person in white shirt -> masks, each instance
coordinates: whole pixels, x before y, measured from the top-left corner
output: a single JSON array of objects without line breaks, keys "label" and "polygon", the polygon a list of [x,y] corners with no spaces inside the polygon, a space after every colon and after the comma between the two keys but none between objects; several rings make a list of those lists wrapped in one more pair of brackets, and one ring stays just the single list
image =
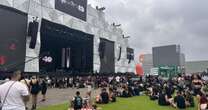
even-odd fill
[{"label": "person in white shirt", "polygon": [[119,84],[120,80],[120,76],[117,76],[116,79],[116,80]]},{"label": "person in white shirt", "polygon": [[[3,104],[2,110],[25,110],[26,108],[25,103],[29,101],[29,92],[28,87],[24,84],[18,81],[21,79],[21,72],[19,71],[17,71],[12,74],[11,80],[1,85],[0,86],[0,99]],[[9,89],[10,87],[10,91]],[[8,91],[8,95],[7,93]]]}]

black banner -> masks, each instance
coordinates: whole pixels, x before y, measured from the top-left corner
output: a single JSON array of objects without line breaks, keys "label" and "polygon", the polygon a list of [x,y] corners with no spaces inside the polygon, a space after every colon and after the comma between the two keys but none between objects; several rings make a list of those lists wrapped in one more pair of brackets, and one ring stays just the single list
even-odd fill
[{"label": "black banner", "polygon": [[134,49],[130,48],[127,48],[127,59],[132,60],[134,60]]},{"label": "black banner", "polygon": [[55,0],[55,9],[59,10],[60,11],[64,12],[72,16],[82,20],[86,21],[87,13],[87,0]]},{"label": "black banner", "polygon": [[0,47],[0,69],[3,71],[12,71],[15,69],[25,70],[24,69],[24,64],[21,64],[25,62],[26,47],[26,43],[27,25],[27,14],[24,13],[12,8],[7,7],[0,5]]}]

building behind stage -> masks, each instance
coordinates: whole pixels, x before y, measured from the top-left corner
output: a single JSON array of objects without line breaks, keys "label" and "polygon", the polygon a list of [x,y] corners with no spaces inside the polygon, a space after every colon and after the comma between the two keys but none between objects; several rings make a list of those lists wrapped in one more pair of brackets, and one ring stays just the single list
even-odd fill
[{"label": "building behind stage", "polygon": [[179,67],[185,66],[185,55],[181,52],[181,48],[180,45],[166,45],[168,46],[164,46],[154,47],[152,48],[153,58],[153,63],[154,67],[165,66],[178,66],[176,67],[180,66]]},{"label": "building behind stage", "polygon": [[145,54],[144,53],[143,58],[144,56],[142,66],[144,70],[145,75],[146,74],[150,74],[151,72],[152,67],[153,69],[153,58],[152,54]]},{"label": "building behind stage", "polygon": [[[101,60],[99,54],[99,48],[101,40],[102,39],[113,42],[114,44],[114,56],[112,56],[115,62],[115,73],[119,72],[123,73],[128,72],[134,72],[135,70],[135,62],[132,57],[130,61],[127,57],[128,57],[129,52],[128,54],[127,48],[130,48],[129,42],[127,38],[124,38],[123,34],[123,30],[119,27],[111,24],[113,23],[108,23],[105,18],[105,14],[103,11],[92,8],[89,4],[87,7],[87,15],[86,13],[87,18],[85,22],[84,20],[86,19],[78,19],[76,16],[74,17],[62,11],[55,9],[55,1],[57,0],[0,0],[0,4],[5,6],[12,7],[25,13],[28,14],[28,25],[33,19],[33,17],[38,17],[39,26],[38,33],[37,42],[35,48],[35,49],[28,48],[31,41],[31,38],[27,37],[26,42],[26,58],[25,60],[27,61],[34,58],[39,56],[40,55],[41,47],[41,23],[42,19],[45,19],[53,23],[59,24],[68,27],[68,28],[77,30],[94,36],[93,43],[93,69],[94,73],[95,71],[99,72],[101,67]],[[39,59],[35,59],[30,62],[26,63],[24,68],[25,72],[38,72],[40,71],[39,64]],[[78,8],[82,10],[83,6]],[[133,57],[132,53],[134,52],[130,53]]]},{"label": "building behind stage", "polygon": [[192,74],[206,72],[208,73],[208,61],[187,61],[185,67],[187,75],[188,74]]}]

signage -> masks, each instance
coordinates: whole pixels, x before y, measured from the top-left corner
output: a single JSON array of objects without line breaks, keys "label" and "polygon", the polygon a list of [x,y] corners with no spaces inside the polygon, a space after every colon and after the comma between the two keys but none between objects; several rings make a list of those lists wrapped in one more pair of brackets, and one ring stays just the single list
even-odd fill
[{"label": "signage", "polygon": [[159,68],[151,68],[151,73],[150,71],[151,74],[149,75],[157,75],[155,76],[159,75]]},{"label": "signage", "polygon": [[87,13],[87,0],[55,0],[55,9],[56,9],[63,12],[68,14],[72,16],[82,20],[85,21],[86,21]]}]

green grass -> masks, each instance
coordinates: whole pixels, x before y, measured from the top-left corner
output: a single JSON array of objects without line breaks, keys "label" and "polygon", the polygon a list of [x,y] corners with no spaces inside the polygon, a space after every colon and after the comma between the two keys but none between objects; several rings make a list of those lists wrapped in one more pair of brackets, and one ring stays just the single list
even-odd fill
[{"label": "green grass", "polygon": [[68,106],[69,107],[67,103],[64,104],[56,105],[55,105],[43,107],[38,109],[39,110],[68,110]]},{"label": "green grass", "polygon": [[[146,96],[141,96],[137,97],[129,98],[126,99],[122,98],[118,98],[116,103],[112,103],[105,105],[97,105],[103,109],[101,110],[177,110],[173,108],[168,106],[159,106],[157,103],[157,101],[150,101],[148,97]],[[37,110],[67,110],[68,104],[62,104],[60,105],[56,105],[48,107],[44,107]],[[197,110],[196,106],[195,108],[188,108],[185,110]]]}]

